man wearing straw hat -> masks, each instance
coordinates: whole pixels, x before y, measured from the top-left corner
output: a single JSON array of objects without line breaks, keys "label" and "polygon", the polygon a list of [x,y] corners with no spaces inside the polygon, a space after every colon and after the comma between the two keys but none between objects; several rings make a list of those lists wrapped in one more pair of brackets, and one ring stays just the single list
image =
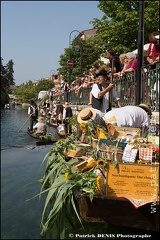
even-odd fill
[{"label": "man wearing straw hat", "polygon": [[[91,121],[94,127],[96,128],[96,126],[103,126],[107,131],[107,126],[105,122],[97,110],[91,107],[86,107],[88,108],[85,108],[78,113],[77,120],[79,124],[84,123],[84,124],[88,122],[89,121]],[[81,142],[84,142],[85,138],[85,134],[81,131]]]},{"label": "man wearing straw hat", "polygon": [[43,121],[43,117],[39,117],[38,119],[38,123],[37,121],[36,125],[33,126],[33,130],[36,129],[35,133],[38,135],[45,135],[47,131],[47,126]]}]

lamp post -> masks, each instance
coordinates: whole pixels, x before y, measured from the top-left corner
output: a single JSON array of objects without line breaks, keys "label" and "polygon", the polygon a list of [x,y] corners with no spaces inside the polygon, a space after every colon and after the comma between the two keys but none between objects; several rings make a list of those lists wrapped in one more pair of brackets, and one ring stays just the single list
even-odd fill
[{"label": "lamp post", "polygon": [[[71,36],[73,32],[79,32],[77,33],[81,34],[81,32],[77,30],[74,30],[70,32],[69,37],[69,60],[71,60]],[[69,69],[69,76],[68,83],[70,86],[71,78],[71,67],[69,67],[68,71]],[[80,51],[80,53],[81,53],[81,52]]]},{"label": "lamp post", "polygon": [[77,42],[75,46],[75,48],[79,53],[80,51],[80,76],[82,73],[82,52],[83,48],[82,47],[82,43],[81,42]]},{"label": "lamp post", "polygon": [[52,74],[51,74],[53,71],[55,75],[56,71],[53,69],[50,71],[50,80],[52,80]]}]

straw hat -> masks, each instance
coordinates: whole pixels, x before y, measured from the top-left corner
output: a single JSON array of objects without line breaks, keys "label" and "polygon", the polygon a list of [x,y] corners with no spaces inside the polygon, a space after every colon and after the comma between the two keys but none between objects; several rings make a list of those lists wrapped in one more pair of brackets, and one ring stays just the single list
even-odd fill
[{"label": "straw hat", "polygon": [[69,106],[69,102],[65,102],[64,106],[65,104],[65,106]]},{"label": "straw hat", "polygon": [[88,108],[90,107],[86,108],[80,111],[77,117],[77,121],[80,123],[86,123],[90,120],[94,120],[96,116],[96,110],[93,108]]},{"label": "straw hat", "polygon": [[43,117],[39,117],[38,120],[38,122],[43,122]]},{"label": "straw hat", "polygon": [[140,107],[145,110],[148,114],[149,115],[151,116],[152,115],[151,110],[149,106],[143,103],[139,104],[138,107]]}]

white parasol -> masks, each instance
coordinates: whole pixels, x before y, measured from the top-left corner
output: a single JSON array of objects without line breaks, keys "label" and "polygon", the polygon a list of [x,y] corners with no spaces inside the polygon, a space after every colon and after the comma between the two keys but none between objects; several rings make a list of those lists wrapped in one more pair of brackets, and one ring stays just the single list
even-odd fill
[{"label": "white parasol", "polygon": [[[145,56],[147,52],[149,47],[150,43],[148,43],[144,45],[143,50]],[[133,51],[132,51],[136,56],[138,53],[138,49],[137,49]]]}]

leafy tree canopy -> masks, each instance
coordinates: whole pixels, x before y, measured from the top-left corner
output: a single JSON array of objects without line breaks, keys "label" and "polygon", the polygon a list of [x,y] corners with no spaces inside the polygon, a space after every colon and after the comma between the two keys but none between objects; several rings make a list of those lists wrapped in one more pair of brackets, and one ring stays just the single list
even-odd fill
[{"label": "leafy tree canopy", "polygon": [[15,85],[14,81],[13,72],[14,74],[13,66],[14,64],[12,60],[9,61],[6,66],[3,66],[3,59],[1,56],[1,100],[0,104],[2,108],[6,103],[10,102],[9,101],[9,89],[10,85]]},{"label": "leafy tree canopy", "polygon": [[39,92],[45,90],[43,91],[48,91],[50,89],[54,88],[54,82],[50,81],[52,80],[41,79],[37,85],[35,86],[35,90],[38,95]]},{"label": "leafy tree canopy", "polygon": [[[122,53],[132,51],[138,48],[138,28],[140,19],[139,12],[139,1],[106,1],[100,0],[98,7],[104,14],[101,20],[97,19],[93,19],[91,22],[97,30],[97,34],[96,41],[103,43],[103,49],[114,49],[118,53]],[[144,44],[149,42],[149,34],[154,31],[157,31],[159,27],[159,1],[144,1]]]},{"label": "leafy tree canopy", "polygon": [[26,84],[21,84],[15,92],[16,97],[18,102],[25,103],[30,103],[31,100],[36,98],[37,96],[37,92],[36,92],[34,84],[30,81],[26,82]]}]

